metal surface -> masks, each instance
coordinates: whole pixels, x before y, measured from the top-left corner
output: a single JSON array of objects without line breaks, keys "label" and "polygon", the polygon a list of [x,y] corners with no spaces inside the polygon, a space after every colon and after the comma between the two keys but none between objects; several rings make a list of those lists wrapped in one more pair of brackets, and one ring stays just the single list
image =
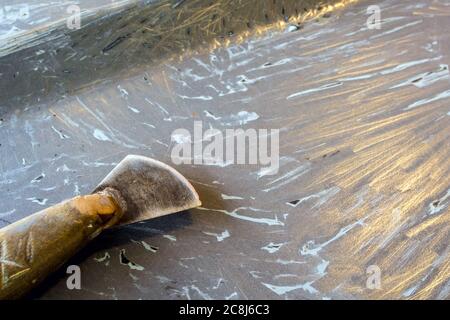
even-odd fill
[{"label": "metal surface", "polygon": [[133,155],[127,155],[108,175],[97,187],[93,193],[101,192],[106,189],[111,188],[119,193],[121,200],[126,203],[123,206],[123,216],[117,226],[155,218],[169,214],[179,212],[197,207],[201,205],[198,195],[194,188],[181,174],[171,167],[163,163],[146,157]]},{"label": "metal surface", "polygon": [[[67,290],[64,273],[39,294],[40,298],[152,299],[267,298],[281,299],[318,298],[450,298],[449,220],[450,182],[449,33],[450,5],[448,1],[367,0],[336,8],[320,19],[311,19],[291,33],[279,29],[288,25],[275,24],[266,30],[239,37],[238,33],[222,39],[220,45],[193,50],[160,60],[141,61],[136,70],[122,68],[121,63],[142,52],[125,39],[107,55],[97,56],[83,49],[66,49],[76,56],[43,55],[36,76],[27,61],[35,61],[36,52],[27,51],[0,59],[2,119],[0,123],[1,180],[2,204],[0,224],[4,225],[61,200],[89,190],[127,154],[142,154],[171,164],[171,148],[179,142],[170,135],[178,128],[192,129],[194,120],[202,120],[206,127],[220,128],[280,128],[280,171],[273,176],[255,165],[182,165],[180,169],[199,193],[203,206],[185,213],[127,226],[106,234],[71,262],[81,264],[83,290]],[[367,6],[380,5],[382,21],[380,30],[367,28]],[[381,289],[371,289],[366,285],[372,265],[381,271]],[[112,42],[99,36],[98,47],[87,47],[98,53]],[[21,89],[9,83],[19,69]],[[70,66],[70,78],[60,66]],[[101,69],[101,62],[118,70]],[[124,256],[135,264],[124,263]],[[122,26],[112,20],[110,26]],[[16,97],[13,93],[30,92]]]}]

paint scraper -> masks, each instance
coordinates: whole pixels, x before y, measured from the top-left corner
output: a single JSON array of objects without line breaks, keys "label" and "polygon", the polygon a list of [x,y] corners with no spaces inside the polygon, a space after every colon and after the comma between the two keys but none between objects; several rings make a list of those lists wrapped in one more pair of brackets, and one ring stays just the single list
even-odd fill
[{"label": "paint scraper", "polygon": [[59,268],[77,252],[107,228],[128,224],[190,209],[201,205],[198,194],[186,178],[173,168],[161,162],[142,156],[129,155],[115,167],[90,195],[76,197],[32,215],[0,229],[0,299],[13,299],[21,297],[44,280],[48,275]]}]

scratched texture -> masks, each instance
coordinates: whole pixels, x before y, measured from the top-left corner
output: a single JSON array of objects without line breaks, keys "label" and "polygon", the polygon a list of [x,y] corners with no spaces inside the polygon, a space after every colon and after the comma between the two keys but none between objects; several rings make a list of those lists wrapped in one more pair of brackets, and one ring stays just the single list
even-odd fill
[{"label": "scratched texture", "polygon": [[[82,271],[82,290],[67,291],[64,273],[55,276],[34,296],[45,299],[247,299],[356,299],[381,298],[450,299],[450,139],[450,77],[448,68],[450,51],[450,1],[385,0],[338,3],[316,10],[309,3],[300,28],[281,23],[284,15],[294,15],[295,8],[280,14],[282,7],[273,7],[271,19],[245,31],[245,26],[231,33],[229,29],[217,45],[195,43],[195,47],[179,44],[186,49],[181,59],[158,51],[159,62],[138,60],[143,38],[136,36],[138,47],[127,43],[128,38],[110,47],[116,38],[98,39],[99,45],[92,50],[92,39],[86,35],[86,45],[74,50],[74,57],[48,53],[49,43],[0,58],[1,93],[0,152],[2,206],[0,212],[0,227],[68,197],[89,192],[127,154],[143,154],[171,164],[170,149],[181,140],[170,135],[178,127],[193,131],[193,120],[202,120],[205,128],[280,128],[280,170],[275,176],[255,165],[181,165],[176,168],[193,182],[203,203],[201,208],[107,232],[70,262],[80,264]],[[368,29],[366,9],[371,3],[381,6],[382,29]],[[373,290],[366,287],[367,267],[374,265],[381,269],[381,289]],[[28,60],[50,78],[34,76],[33,82],[16,75],[32,74]],[[94,29],[101,31],[114,26],[115,14]],[[136,70],[126,70],[120,65],[127,59],[136,58]],[[83,28],[64,41],[83,36]],[[75,76],[58,73],[68,67]],[[100,52],[106,50],[101,57],[94,57],[90,50]],[[42,90],[42,83],[48,80],[48,91]],[[102,67],[117,61],[117,68]],[[170,10],[182,10],[184,2]],[[88,74],[84,60],[92,70]]]},{"label": "scratched texture", "polygon": [[[22,1],[0,0],[0,56],[6,55],[27,47],[31,47],[42,41],[48,40],[48,34],[59,25],[66,24],[66,18],[73,13],[70,6],[75,5],[79,6],[83,19],[90,17],[101,17],[140,2],[140,0],[64,0],[56,2],[54,1],[32,0]],[[155,0],[142,0],[142,2],[147,3],[155,2]]]}]

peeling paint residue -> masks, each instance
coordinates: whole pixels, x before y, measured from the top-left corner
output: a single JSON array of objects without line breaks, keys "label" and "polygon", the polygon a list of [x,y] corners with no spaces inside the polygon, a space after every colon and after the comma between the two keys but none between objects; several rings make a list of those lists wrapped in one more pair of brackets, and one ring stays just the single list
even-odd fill
[{"label": "peeling paint residue", "polygon": [[[444,1],[380,0],[381,29],[368,27],[367,1],[314,0],[184,1],[136,1],[80,0],[86,7],[84,28],[68,31],[60,25],[42,29],[43,24],[54,21],[47,13],[49,8],[64,9],[60,3],[32,0],[31,14],[22,20],[14,13],[0,21],[0,186],[1,200],[0,227],[77,195],[88,194],[127,154],[140,154],[171,164],[194,185],[203,203],[199,208],[105,231],[89,247],[93,257],[82,262],[83,278],[94,279],[77,292],[67,290],[64,278],[42,297],[77,297],[169,299],[449,299],[450,145],[449,34],[450,8]],[[194,144],[195,135],[179,134],[180,128],[190,131],[194,121],[202,121],[204,129],[279,129],[279,167],[223,161],[207,166],[196,164],[174,164],[171,151],[182,144]],[[371,290],[367,285],[371,270],[381,271],[381,289]],[[105,4],[117,14],[96,15],[95,7]],[[25,29],[34,21],[35,27]]]}]

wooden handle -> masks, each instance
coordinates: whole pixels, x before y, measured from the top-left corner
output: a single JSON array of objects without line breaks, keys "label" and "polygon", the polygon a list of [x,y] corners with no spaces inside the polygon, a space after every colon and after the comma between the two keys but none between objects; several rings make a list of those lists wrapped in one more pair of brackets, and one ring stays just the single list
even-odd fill
[{"label": "wooden handle", "polygon": [[122,210],[112,196],[105,193],[79,197],[74,198],[32,215],[14,223],[0,230],[0,299],[13,299],[21,297],[60,267],[71,257],[91,240],[101,233],[106,228],[115,224],[121,218]]}]

